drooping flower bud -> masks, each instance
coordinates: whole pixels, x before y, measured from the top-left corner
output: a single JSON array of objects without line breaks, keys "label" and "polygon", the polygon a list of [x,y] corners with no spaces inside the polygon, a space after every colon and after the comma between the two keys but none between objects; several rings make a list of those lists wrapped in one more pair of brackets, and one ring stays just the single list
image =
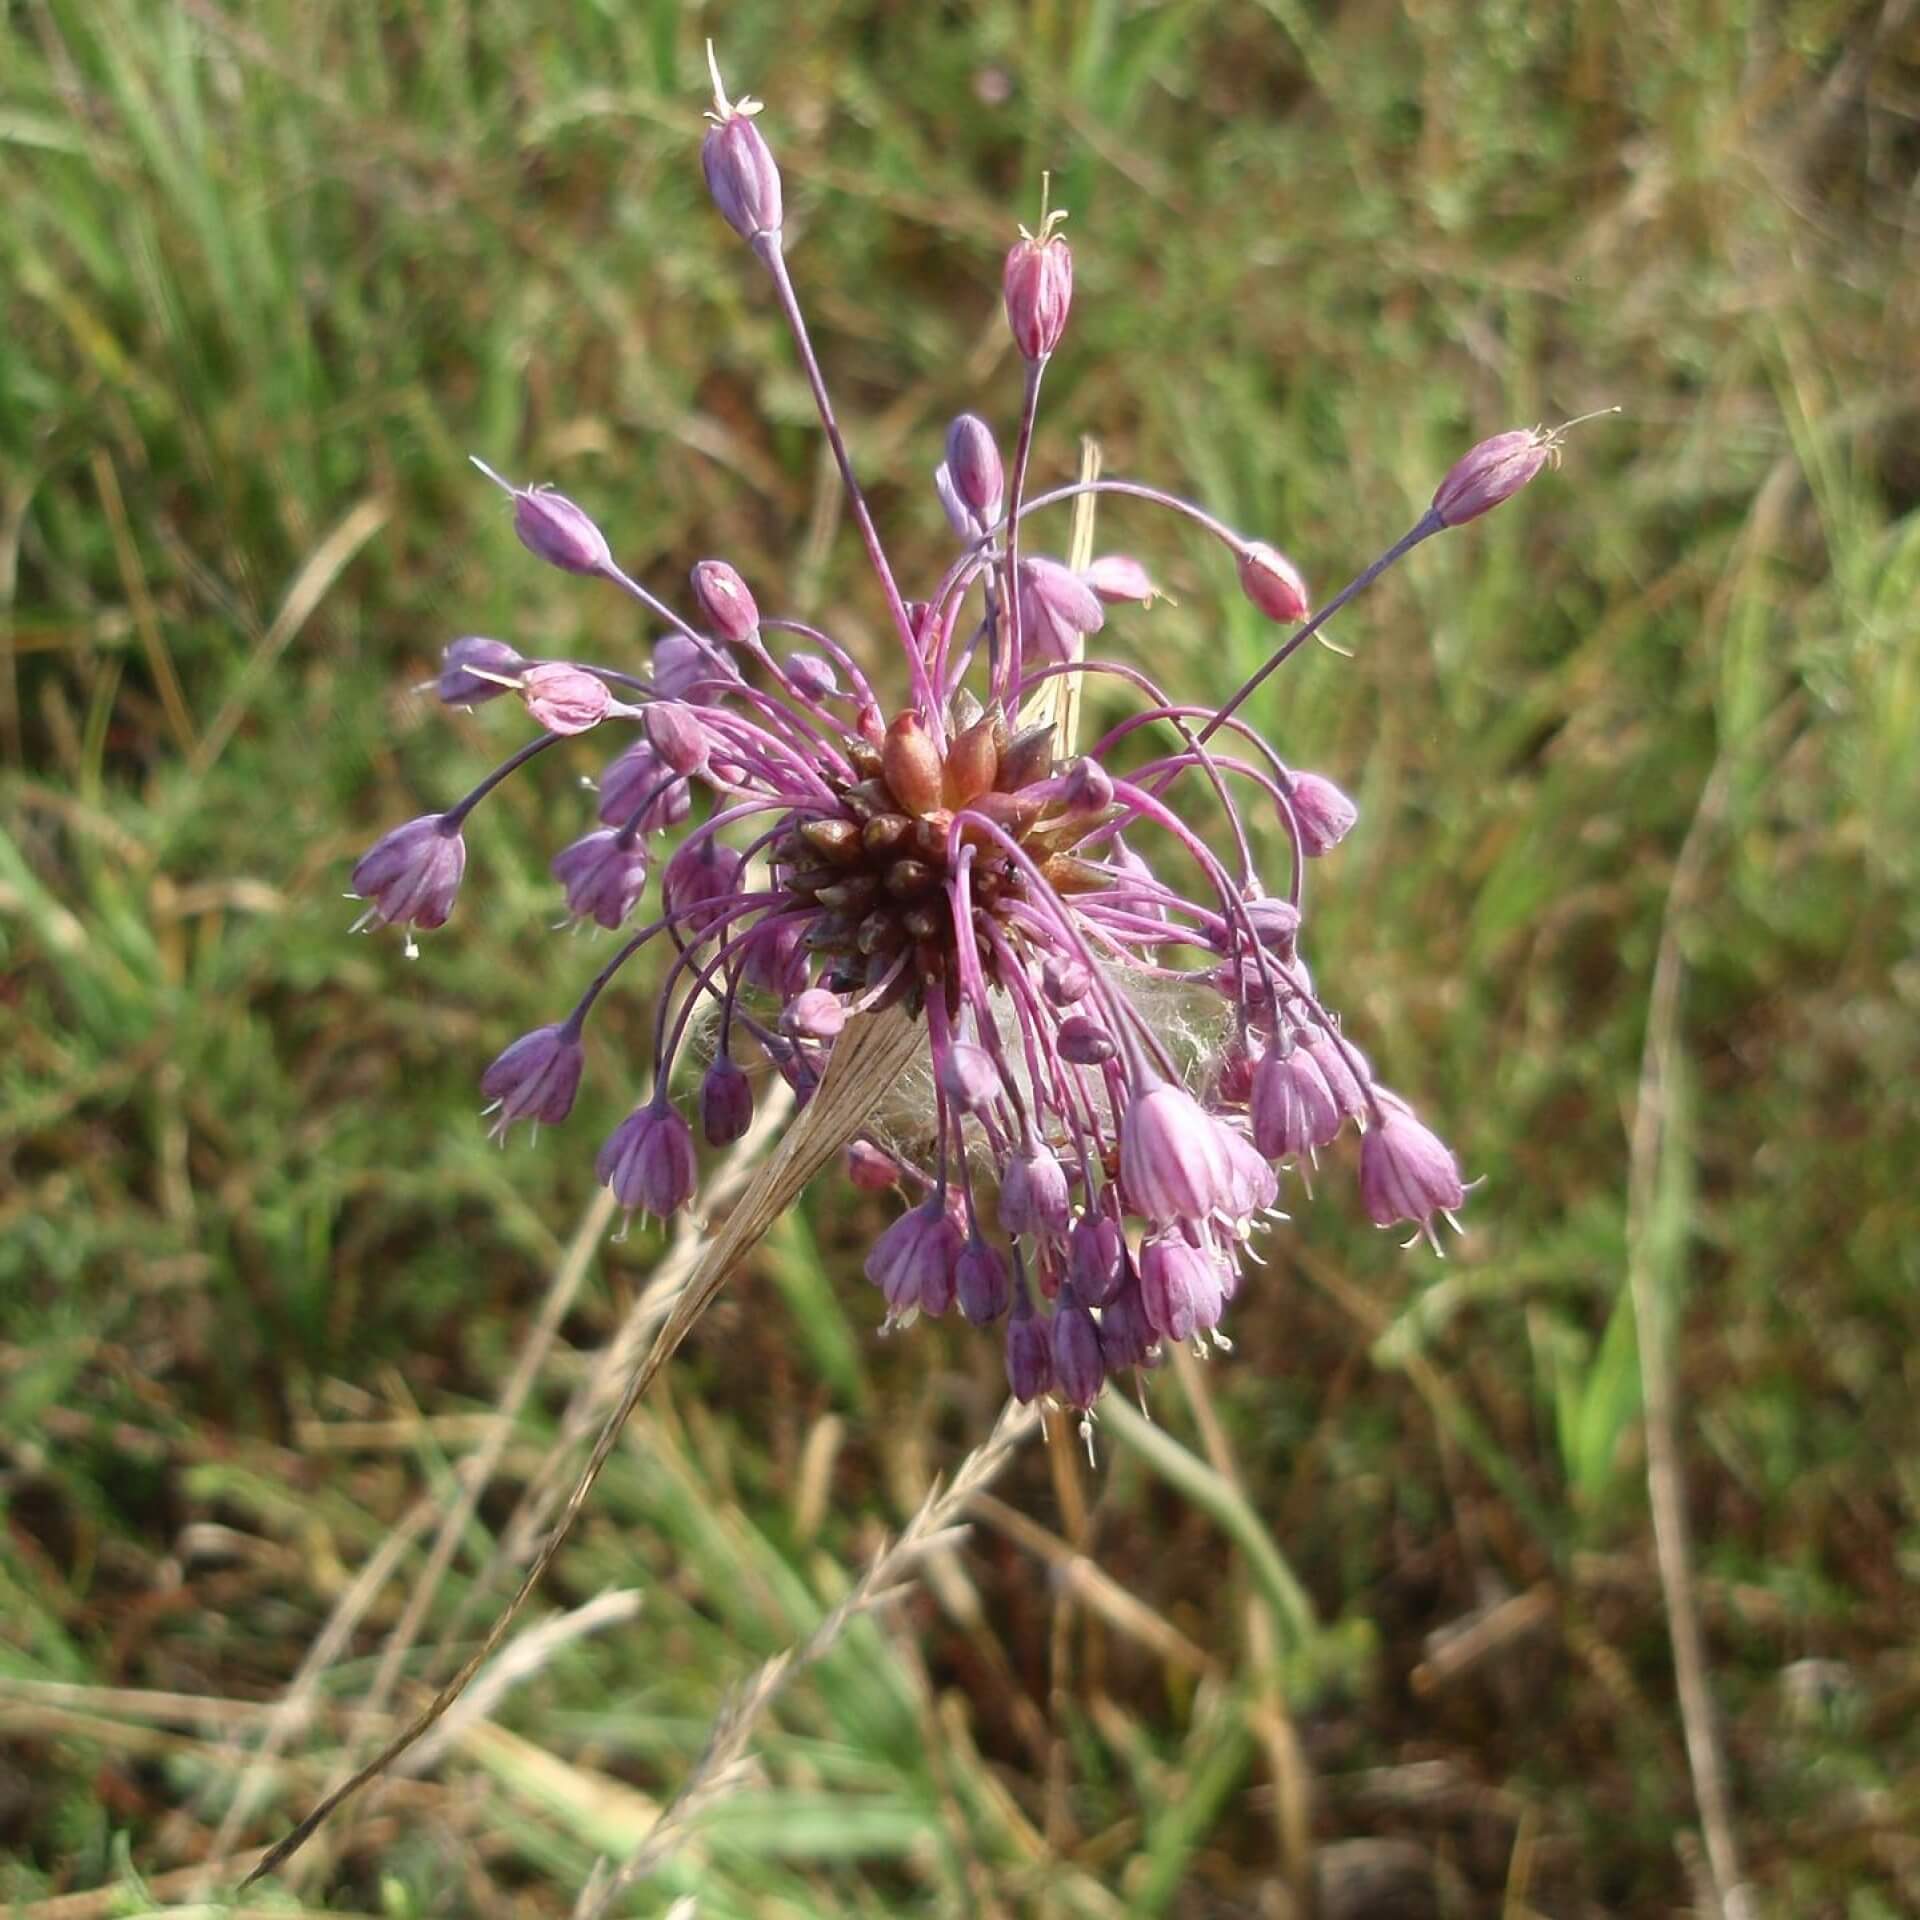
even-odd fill
[{"label": "drooping flower bud", "polygon": [[356,925],[392,924],[429,930],[443,925],[451,912],[464,871],[466,852],[459,826],[448,814],[425,815],[390,831],[362,856],[351,876],[352,894],[371,903]]},{"label": "drooping flower bud", "polygon": [[742,947],[743,974],[749,984],[784,1001],[792,998],[804,990],[809,982],[809,961],[804,941],[805,929],[798,921],[790,920],[764,921],[756,926]]},{"label": "drooping flower bud", "polygon": [[1369,1110],[1365,1087],[1371,1080],[1370,1067],[1365,1055],[1343,1036],[1338,1038],[1316,1023],[1304,1030],[1299,1043],[1313,1059],[1326,1083],[1338,1111],[1346,1118],[1363,1119]]},{"label": "drooping flower bud", "polygon": [[1060,1162],[1048,1147],[1038,1141],[1013,1153],[1002,1170],[998,1212],[1001,1227],[1010,1234],[1065,1234],[1070,1215],[1068,1178]]},{"label": "drooping flower bud", "polygon": [[1286,959],[1293,955],[1302,915],[1290,901],[1272,897],[1246,899],[1242,904],[1255,937],[1262,945]]},{"label": "drooping flower bud", "polygon": [[1552,436],[1537,429],[1520,429],[1497,434],[1477,444],[1448,471],[1433,495],[1432,510],[1445,527],[1458,527],[1505,502],[1538,475],[1552,453]]},{"label": "drooping flower bud", "polygon": [[607,684],[597,675],[567,662],[541,662],[529,668],[520,679],[519,691],[530,716],[545,730],[556,735],[573,735],[593,729],[606,716],[612,700]]},{"label": "drooping flower bud", "polygon": [[742,863],[741,854],[717,841],[710,833],[702,833],[682,843],[668,862],[662,878],[663,905],[687,933],[701,932],[725,918],[727,897],[734,891]]},{"label": "drooping flower bud", "polygon": [[1055,229],[1064,214],[1056,213],[1045,219],[1038,237],[1023,232],[1006,257],[1003,274],[1003,293],[1009,326],[1017,348],[1028,362],[1043,362],[1053,353],[1064,333],[1071,304],[1073,277],[1071,251]]},{"label": "drooping flower bud", "polygon": [[731,663],[701,642],[679,633],[668,633],[655,642],[652,652],[651,686],[655,694],[667,700],[680,701],[691,697],[703,682],[738,677],[730,672]]},{"label": "drooping flower bud", "polygon": [[1173,1231],[1152,1235],[1143,1243],[1139,1264],[1140,1297],[1147,1322],[1159,1336],[1178,1343],[1190,1338],[1203,1325],[1216,1324],[1220,1309],[1220,1282],[1216,1264],[1206,1252],[1190,1243],[1183,1234]]},{"label": "drooping flower bud", "polygon": [[1293,776],[1289,798],[1300,830],[1303,854],[1312,859],[1324,855],[1341,841],[1357,821],[1357,808],[1351,799],[1323,775],[1306,773]]},{"label": "drooping flower bud", "polygon": [[1111,1034],[1096,1020],[1087,1016],[1075,1014],[1062,1021],[1057,1031],[1057,1046],[1062,1059],[1075,1066],[1094,1067],[1114,1058],[1118,1051],[1117,1044]]},{"label": "drooping flower bud", "polygon": [[707,54],[714,87],[713,123],[702,144],[702,166],[714,204],[737,233],[751,242],[764,233],[778,233],[782,223],[781,179],[771,152],[752,119],[762,109],[758,101],[744,97],[736,104],[727,102],[710,43]]},{"label": "drooping flower bud", "polygon": [[1094,557],[1080,575],[1082,580],[1103,603],[1150,605],[1160,594],[1143,564],[1130,555],[1113,554]]},{"label": "drooping flower bud", "polygon": [[913,709],[905,709],[888,724],[881,751],[883,775],[896,800],[907,813],[923,815],[931,813],[942,805],[943,775],[941,758],[923,721]]},{"label": "drooping flower bud", "polygon": [[1258,610],[1276,622],[1292,625],[1307,618],[1311,609],[1304,580],[1294,564],[1270,545],[1254,541],[1240,551],[1238,563],[1239,580],[1245,594]]},{"label": "drooping flower bud", "polygon": [[846,1020],[846,1008],[839,997],[823,988],[815,987],[802,991],[781,1010],[780,1028],[791,1037],[822,1041],[832,1040],[843,1030]]},{"label": "drooping flower bud", "polygon": [[1449,1215],[1464,1203],[1465,1191],[1453,1153],[1401,1101],[1382,1090],[1379,1095],[1382,1120],[1363,1135],[1359,1178],[1362,1202],[1374,1224],[1384,1227],[1403,1221],[1414,1223],[1437,1249],[1432,1223],[1437,1215]]},{"label": "drooping flower bud", "polygon": [[1051,1324],[1051,1361],[1058,1392],[1071,1405],[1082,1410],[1092,1407],[1106,1381],[1097,1325],[1087,1307],[1081,1303],[1071,1280],[1061,1287]]},{"label": "drooping flower bud", "polygon": [[571,1110],[580,1081],[584,1055],[577,1034],[564,1025],[546,1025],[512,1042],[487,1068],[479,1084],[495,1117],[490,1133],[502,1138],[515,1121],[525,1119],[534,1124],[560,1124]]},{"label": "drooping flower bud", "polygon": [[591,920],[612,931],[624,924],[646,888],[649,860],[639,840],[624,841],[619,831],[605,828],[577,839],[553,858],[550,870],[563,887],[569,912],[576,920]]},{"label": "drooping flower bud", "polygon": [[751,1081],[729,1052],[717,1052],[701,1081],[699,1104],[702,1132],[710,1147],[722,1148],[741,1138],[752,1125],[754,1102]]},{"label": "drooping flower bud", "polygon": [[1125,1242],[1118,1222],[1105,1212],[1086,1215],[1074,1224],[1068,1236],[1068,1267],[1076,1290],[1087,1306],[1104,1308],[1119,1291],[1126,1277],[1127,1267]]},{"label": "drooping flower bud", "polygon": [[1050,1389],[1053,1377],[1051,1346],[1046,1325],[1035,1316],[1024,1285],[1016,1288],[1006,1334],[1006,1369],[1010,1390],[1018,1401],[1029,1403]]},{"label": "drooping flower bud", "polygon": [[952,422],[947,435],[945,468],[956,496],[982,529],[993,526],[1000,517],[1003,502],[1004,476],[1000,454],[990,428],[974,414],[962,414]]},{"label": "drooping flower bud", "polygon": [[609,826],[623,826],[639,812],[639,830],[648,833],[663,831],[685,820],[692,808],[689,781],[672,773],[648,740],[641,740],[628,747],[610,764],[601,778],[598,817]]},{"label": "drooping flower bud", "polygon": [[[1249,1141],[1233,1127],[1222,1127],[1222,1135],[1230,1166],[1229,1190],[1221,1211],[1231,1221],[1243,1226],[1274,1207],[1278,1198],[1278,1181],[1273,1169]],[[1230,1274],[1235,1271],[1229,1262],[1223,1270]]]},{"label": "drooping flower bud", "polygon": [[1129,1203],[1152,1222],[1202,1222],[1230,1197],[1232,1171],[1219,1122],[1207,1114],[1183,1087],[1163,1081],[1136,1097],[1125,1109],[1121,1123],[1121,1178]]},{"label": "drooping flower bud", "polygon": [[885,1192],[899,1182],[902,1170],[892,1157],[869,1141],[857,1139],[849,1143],[844,1154],[844,1169],[850,1182],[856,1189],[867,1192]]},{"label": "drooping flower bud", "polygon": [[759,630],[759,613],[756,602],[739,572],[724,561],[704,560],[693,566],[691,577],[693,590],[709,627],[717,637],[732,644],[743,644],[753,639]]},{"label": "drooping flower bud", "polygon": [[608,1138],[596,1159],[596,1174],[625,1209],[665,1218],[679,1210],[692,1196],[697,1183],[696,1151],[691,1129],[675,1107],[658,1097],[630,1113]]},{"label": "drooping flower bud", "polygon": [[1010,1270],[1005,1255],[976,1233],[969,1239],[958,1260],[955,1272],[956,1295],[963,1316],[974,1326],[988,1325],[1006,1310],[1012,1291]]},{"label": "drooping flower bud", "polygon": [[1156,1347],[1156,1332],[1146,1315],[1137,1279],[1129,1276],[1114,1299],[1102,1307],[1099,1330],[1102,1358],[1109,1376],[1146,1362]]},{"label": "drooping flower bud", "polygon": [[1342,1123],[1341,1113],[1315,1059],[1304,1047],[1297,1046],[1287,1053],[1269,1053],[1254,1071],[1250,1110],[1254,1143],[1259,1152],[1272,1160],[1303,1158],[1335,1139]]},{"label": "drooping flower bud", "polygon": [[441,703],[451,706],[477,706],[508,692],[529,663],[509,643],[481,636],[467,636],[454,640],[443,649],[441,669],[434,688]]},{"label": "drooping flower bud", "polygon": [[1050,663],[1066,663],[1077,657],[1082,636],[1101,631],[1106,615],[1098,597],[1074,571],[1051,559],[1036,557],[1020,560],[1017,570],[1023,645]]},{"label": "drooping flower bud", "polygon": [[941,1063],[940,1083],[943,1093],[965,1112],[978,1113],[988,1110],[1003,1090],[999,1071],[990,1054],[981,1046],[962,1041],[951,1045]]}]

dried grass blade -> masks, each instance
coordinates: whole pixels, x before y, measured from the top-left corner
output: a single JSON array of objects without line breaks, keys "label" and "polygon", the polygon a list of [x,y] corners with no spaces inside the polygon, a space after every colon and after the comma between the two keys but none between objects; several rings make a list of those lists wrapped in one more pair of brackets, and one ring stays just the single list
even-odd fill
[{"label": "dried grass blade", "polygon": [[707,1249],[675,1307],[602,1428],[554,1528],[480,1646],[405,1730],[348,1780],[328,1794],[262,1858],[241,1883],[243,1888],[282,1866],[343,1802],[384,1772],[436,1724],[495,1652],[567,1537],[634,1407],[741,1259],[748,1254],[814,1175],[863,1125],[920,1044],[917,1030],[901,1008],[851,1021],[836,1046],[819,1089]]}]

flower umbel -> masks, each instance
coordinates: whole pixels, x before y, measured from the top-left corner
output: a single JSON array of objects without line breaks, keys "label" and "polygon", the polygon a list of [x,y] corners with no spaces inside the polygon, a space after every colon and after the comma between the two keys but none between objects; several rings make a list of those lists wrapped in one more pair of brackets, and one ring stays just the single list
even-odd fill
[{"label": "flower umbel", "polygon": [[[1032,495],[1027,471],[1043,374],[1068,334],[1074,271],[1056,212],[1008,253],[1001,291],[1025,375],[1009,465],[986,418],[963,414],[948,433],[934,480],[959,550],[923,600],[903,599],[858,483],[787,272],[780,175],[749,100],[729,103],[717,71],[702,164],[716,206],[773,281],[900,649],[899,676],[884,690],[840,639],[784,616],[725,559],[700,561],[685,617],[623,570],[593,519],[561,494],[506,483],[521,541],[547,563],[625,593],[662,627],[650,669],[525,658],[506,642],[467,637],[448,649],[437,687],[446,703],[475,706],[513,688],[541,731],[455,805],[390,832],[354,868],[365,921],[433,929],[449,918],[465,866],[464,821],[501,780],[565,738],[617,726],[634,729],[600,774],[597,827],[583,821],[551,864],[571,917],[621,935],[570,1013],[507,1047],[483,1078],[503,1132],[515,1119],[558,1122],[574,1102],[592,1008],[635,954],[658,942],[669,954],[654,1009],[650,1092],[601,1148],[598,1173],[630,1211],[673,1214],[698,1191],[698,1146],[683,1101],[712,1148],[739,1139],[751,1122],[756,1053],[807,1098],[850,1018],[898,1006],[924,1035],[928,1113],[855,1139],[845,1165],[858,1188],[906,1187],[913,1205],[875,1240],[865,1266],[894,1325],[957,1307],[972,1325],[1003,1324],[1012,1389],[1090,1409],[1109,1376],[1154,1361],[1163,1342],[1209,1338],[1240,1287],[1243,1246],[1279,1201],[1278,1166],[1304,1172],[1356,1123],[1361,1203],[1381,1226],[1451,1217],[1466,1193],[1452,1154],[1399,1098],[1377,1085],[1301,961],[1306,875],[1356,824],[1356,805],[1322,774],[1296,771],[1241,711],[1253,689],[1392,563],[1421,542],[1508,500],[1549,461],[1555,435],[1496,434],[1459,461],[1410,532],[1311,616],[1304,579],[1282,552],[1156,486],[1092,478]],[[1288,634],[1254,676],[1221,704],[1170,691],[1130,662],[1086,655],[1087,641],[1159,597],[1146,567],[1126,553],[1079,561],[1020,551],[1029,521],[1091,494],[1180,517],[1219,543],[1223,576]],[[1116,715],[1085,749],[1062,726],[1082,695]],[[1290,848],[1280,876],[1257,872],[1252,827],[1264,820]],[[690,1057],[703,1010],[717,1035],[706,1065]]]}]

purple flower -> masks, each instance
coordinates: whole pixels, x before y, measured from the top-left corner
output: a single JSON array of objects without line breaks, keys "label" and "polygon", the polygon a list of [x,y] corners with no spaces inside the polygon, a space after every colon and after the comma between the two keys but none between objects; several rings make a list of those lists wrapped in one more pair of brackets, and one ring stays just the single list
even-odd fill
[{"label": "purple flower", "polygon": [[604,1144],[596,1160],[596,1176],[612,1191],[624,1209],[665,1218],[677,1212],[692,1197],[697,1179],[695,1144],[687,1122],[673,1106],[658,1098],[631,1112]]},{"label": "purple flower", "polygon": [[1050,1355],[1057,1391],[1068,1404],[1084,1411],[1092,1406],[1106,1380],[1097,1325],[1087,1307],[1080,1302],[1071,1280],[1061,1288],[1051,1323]]},{"label": "purple flower", "polygon": [[782,222],[782,188],[778,167],[751,117],[759,111],[759,103],[745,97],[734,107],[726,101],[716,66],[713,70],[715,105],[710,117],[714,122],[703,142],[701,160],[708,187],[717,209],[738,234],[751,242],[764,234],[778,235]]},{"label": "purple flower", "polygon": [[1010,1234],[1065,1234],[1070,1216],[1068,1180],[1058,1158],[1043,1144],[1033,1143],[1011,1157],[1002,1169],[999,1203],[999,1224]]},{"label": "purple flower", "polygon": [[976,1233],[967,1243],[959,1257],[955,1271],[956,1293],[963,1316],[974,1326],[988,1325],[1005,1312],[1012,1293],[1011,1275],[1006,1256]]},{"label": "purple flower", "polygon": [[536,1128],[542,1123],[556,1125],[565,1120],[574,1104],[583,1066],[583,1051],[576,1030],[566,1025],[546,1025],[515,1040],[492,1063],[482,1076],[481,1089],[496,1116],[491,1131],[495,1137],[503,1137],[515,1121],[526,1119]]},{"label": "purple flower", "polygon": [[1290,796],[1294,816],[1299,825],[1303,852],[1310,858],[1319,857],[1329,851],[1345,837],[1357,820],[1357,807],[1333,782],[1316,773],[1294,775]]},{"label": "purple flower", "polygon": [[1044,362],[1057,347],[1065,329],[1072,299],[1073,273],[1071,251],[1053,228],[1061,214],[1045,219],[1038,237],[1024,233],[1005,258],[1003,273],[1003,296],[1009,327],[1019,351],[1030,362]]},{"label": "purple flower", "polygon": [[[859,1189],[903,1188],[915,1204],[874,1242],[866,1264],[894,1325],[955,1305],[975,1325],[1006,1318],[1007,1374],[1016,1394],[1090,1406],[1106,1377],[1214,1326],[1241,1284],[1243,1247],[1276,1216],[1280,1161],[1302,1162],[1359,1120],[1361,1201],[1374,1219],[1432,1225],[1465,1195],[1452,1155],[1373,1076],[1308,971],[1299,857],[1281,899],[1257,863],[1255,818],[1278,806],[1303,856],[1319,858],[1354,826],[1354,804],[1322,775],[1294,772],[1254,716],[1285,717],[1288,703],[1250,697],[1322,627],[1297,568],[1271,545],[1140,479],[1063,484],[1043,467],[1063,437],[1033,430],[1044,377],[1072,311],[1073,261],[1052,214],[1008,253],[1002,278],[1007,320],[1026,365],[1011,468],[985,421],[965,413],[948,430],[935,480],[959,549],[941,574],[898,578],[869,507],[898,489],[857,487],[781,247],[782,182],[749,100],[729,103],[716,75],[701,163],[715,203],[766,273],[838,457],[896,653],[792,617],[773,568],[754,593],[727,561],[701,560],[683,613],[618,568],[598,526],[564,495],[505,482],[519,538],[542,560],[637,602],[657,632],[650,662],[533,661],[478,635],[449,646],[437,685],[443,699],[478,705],[511,681],[540,730],[450,807],[391,832],[354,869],[367,920],[439,926],[463,879],[465,819],[507,776],[608,718],[641,723],[599,780],[598,823],[552,859],[574,917],[634,932],[591,972],[570,1015],[508,1047],[485,1075],[500,1126],[563,1115],[579,1081],[582,1029],[634,955],[651,946],[651,1095],[604,1144],[598,1170],[628,1210],[673,1213],[697,1188],[696,1135],[670,1095],[695,1088],[700,1138],[716,1149],[742,1137],[755,1111],[745,1051],[755,1046],[805,1104],[846,1024],[872,1013],[919,1023],[921,1060],[863,1117],[845,1167]],[[1217,541],[1255,608],[1290,631],[1239,689],[1160,685],[1181,662],[1085,658],[1112,605],[1155,598],[1152,573],[1132,551],[1102,554],[1077,571],[1032,549],[1060,540],[1091,485],[1117,489],[1127,518],[1156,511]],[[1510,496],[1548,461],[1556,437],[1517,433],[1485,441],[1451,471],[1409,533],[1325,605],[1345,610],[1388,561]],[[988,1240],[993,1198],[1010,1250]],[[710,1065],[691,1064],[710,1032],[719,1036]],[[659,868],[658,907],[641,905]]]},{"label": "purple flower", "polygon": [[961,1236],[945,1206],[932,1198],[897,1219],[875,1243],[865,1262],[866,1277],[883,1292],[892,1322],[906,1323],[921,1309],[922,1298],[931,1281],[936,1299],[951,1300],[954,1286],[952,1270],[961,1256]]},{"label": "purple flower", "polygon": [[1360,1168],[1361,1201],[1373,1223],[1382,1227],[1410,1221],[1438,1252],[1433,1220],[1444,1215],[1454,1225],[1453,1214],[1465,1201],[1465,1191],[1455,1159],[1447,1148],[1395,1095],[1379,1091],[1380,1121],[1363,1135]]},{"label": "purple flower", "polygon": [[476,706],[494,699],[510,689],[529,663],[514,648],[505,642],[481,636],[468,636],[453,641],[443,649],[441,670],[435,684],[437,697],[448,706]]},{"label": "purple flower", "polygon": [[739,572],[724,561],[704,560],[695,564],[690,577],[693,589],[707,623],[717,638],[739,646],[757,638],[760,617],[756,601]]},{"label": "purple flower", "polygon": [[599,819],[609,826],[623,826],[638,815],[639,830],[646,833],[663,832],[685,820],[692,809],[689,781],[671,771],[650,743],[642,739],[627,748],[608,766],[600,781]]},{"label": "purple flower", "polygon": [[1202,1222],[1230,1199],[1232,1172],[1222,1126],[1184,1088],[1165,1081],[1137,1097],[1126,1110],[1121,1123],[1121,1177],[1129,1203],[1153,1223]]},{"label": "purple flower", "polygon": [[[958,503],[977,529],[989,528],[999,520],[1003,504],[1004,476],[1000,455],[991,430],[974,414],[961,414],[950,426],[946,443],[946,458],[940,472],[944,473]],[[964,527],[955,530],[965,534],[969,530]]]},{"label": "purple flower", "polygon": [[593,921],[612,931],[624,924],[644,891],[648,875],[647,854],[637,839],[630,840],[620,831],[599,829],[570,844],[552,859],[550,870],[564,888],[568,912],[576,919]]},{"label": "purple flower", "polygon": [[1250,1108],[1254,1143],[1259,1152],[1274,1160],[1306,1158],[1336,1138],[1342,1123],[1342,1113],[1316,1060],[1303,1045],[1286,1052],[1266,1054],[1254,1069]]},{"label": "purple flower", "polygon": [[1444,526],[1457,527],[1503,503],[1536,477],[1551,456],[1555,439],[1549,434],[1536,429],[1507,431],[1482,441],[1456,462],[1438,485],[1432,500],[1432,511]]},{"label": "purple flower", "polygon": [[1239,556],[1239,579],[1247,598],[1268,618],[1289,626],[1305,619],[1310,611],[1308,594],[1302,576],[1286,557],[1266,543],[1250,543]]},{"label": "purple flower", "polygon": [[1016,1289],[1006,1335],[1006,1371],[1011,1392],[1021,1403],[1030,1403],[1049,1390],[1053,1382],[1053,1359],[1047,1326],[1036,1317],[1023,1285]]},{"label": "purple flower", "polygon": [[717,1053],[702,1080],[699,1102],[702,1134],[710,1147],[722,1148],[745,1136],[752,1123],[754,1103],[750,1079],[728,1052]]},{"label": "purple flower", "polygon": [[1099,597],[1078,575],[1055,560],[1034,557],[1019,562],[1019,597],[1023,645],[1033,648],[1043,661],[1065,663],[1076,658],[1082,637],[1102,630],[1106,616]]},{"label": "purple flower", "polygon": [[465,868],[466,852],[458,818],[452,813],[420,817],[386,834],[356,863],[351,880],[353,894],[372,903],[355,925],[392,924],[431,930],[444,924],[451,912]]}]

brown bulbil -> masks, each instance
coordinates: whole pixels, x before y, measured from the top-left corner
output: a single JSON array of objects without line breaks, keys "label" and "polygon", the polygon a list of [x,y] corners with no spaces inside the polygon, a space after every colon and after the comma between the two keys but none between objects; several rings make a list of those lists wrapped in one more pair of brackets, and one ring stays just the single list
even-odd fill
[{"label": "brown bulbil", "polygon": [[1041,722],[1021,730],[1013,736],[1001,756],[995,784],[1001,792],[1012,792],[1043,778],[1052,771],[1056,750],[1056,728],[1052,722]]},{"label": "brown bulbil", "polygon": [[800,836],[814,850],[841,867],[855,865],[861,860],[863,852],[859,827],[845,818],[822,818],[807,821],[799,829]]},{"label": "brown bulbil", "polygon": [[909,813],[925,815],[941,805],[943,783],[941,758],[930,733],[917,713],[909,709],[898,714],[888,726],[882,750],[883,775],[898,804]]},{"label": "brown bulbil", "polygon": [[984,715],[953,738],[944,769],[943,785],[946,804],[955,810],[964,806],[993,789],[999,769],[999,753],[994,741],[992,719]]}]

